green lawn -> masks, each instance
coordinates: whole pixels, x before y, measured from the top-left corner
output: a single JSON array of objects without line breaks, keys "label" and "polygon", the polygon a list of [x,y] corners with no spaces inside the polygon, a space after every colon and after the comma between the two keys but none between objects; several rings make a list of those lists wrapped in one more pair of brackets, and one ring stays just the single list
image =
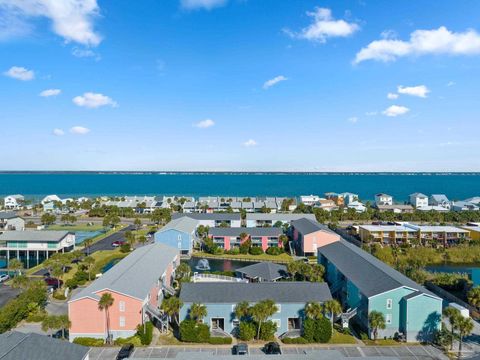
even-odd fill
[{"label": "green lawn", "polygon": [[93,225],[89,226],[86,224],[74,224],[70,225],[60,224],[55,224],[47,227],[48,230],[52,230],[73,231],[97,231],[104,230],[104,227],[101,225]]},{"label": "green lawn", "polygon": [[227,254],[215,255],[204,252],[195,252],[192,256],[199,257],[209,258],[226,259],[243,260],[258,261],[270,261],[274,262],[287,263],[292,261],[292,257],[285,253],[276,256],[274,255],[262,254],[258,255],[242,254],[235,255]]},{"label": "green lawn", "polygon": [[334,329],[332,336],[332,337],[328,343],[331,344],[355,344],[357,343],[355,339],[352,335],[344,334],[341,333],[335,330]]},{"label": "green lawn", "polygon": [[[404,344],[406,344],[407,343],[402,343],[394,340],[392,339],[377,339],[376,341],[369,339],[365,340],[361,340],[367,345],[376,346],[396,346]],[[412,343],[408,343],[408,345],[412,345]]]}]

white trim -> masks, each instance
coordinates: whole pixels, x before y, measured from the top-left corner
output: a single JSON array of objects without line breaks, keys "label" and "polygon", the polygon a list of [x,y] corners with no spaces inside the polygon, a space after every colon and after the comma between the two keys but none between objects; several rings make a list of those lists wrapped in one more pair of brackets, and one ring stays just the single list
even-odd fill
[{"label": "white trim", "polygon": [[391,313],[387,313],[389,314],[385,314],[385,324],[387,325],[391,325],[393,321],[393,318]]},{"label": "white trim", "polygon": [[276,305],[278,309],[276,313],[281,313],[282,309],[281,304],[276,304]]},{"label": "white trim", "polygon": [[[213,327],[212,324],[212,320],[215,319],[223,319],[223,323],[225,329],[225,326],[225,318],[223,317],[211,317],[210,320],[210,329],[214,328]],[[222,329],[222,330],[226,330],[224,329]]]},{"label": "white trim", "polygon": [[119,326],[120,328],[124,328],[126,325],[126,317],[124,316],[120,316],[119,319]]},{"label": "white trim", "polygon": [[281,327],[281,319],[271,319],[271,321],[277,324],[277,332]]}]

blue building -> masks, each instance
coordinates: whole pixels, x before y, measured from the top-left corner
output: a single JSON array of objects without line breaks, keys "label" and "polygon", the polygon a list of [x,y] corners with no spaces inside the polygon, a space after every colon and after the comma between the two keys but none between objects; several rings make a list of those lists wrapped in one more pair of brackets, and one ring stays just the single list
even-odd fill
[{"label": "blue building", "polygon": [[196,240],[196,230],[198,223],[197,221],[189,217],[181,217],[171,221],[167,224],[154,235],[155,242],[164,244],[180,249],[181,255],[190,255],[193,249],[193,246]]},{"label": "blue building", "polygon": [[299,333],[304,317],[304,309],[307,302],[324,302],[332,299],[328,285],[324,283],[296,282],[273,282],[243,283],[214,282],[210,283],[183,283],[180,294],[183,305],[180,311],[180,321],[187,319],[191,305],[194,303],[206,305],[207,315],[203,322],[209,325],[211,331],[220,331],[232,334],[239,325],[239,321],[235,315],[235,307],[239,302],[246,301],[251,304],[268,299],[273,300],[278,308],[278,312],[269,319],[277,324],[277,337],[290,331]]},{"label": "blue building", "polygon": [[345,309],[349,309],[356,314],[353,319],[372,337],[372,330],[369,326],[368,314],[373,311],[381,312],[384,316],[387,328],[379,331],[379,337],[393,337],[397,334],[404,334],[408,342],[430,341],[435,332],[441,328],[442,299],[427,290],[421,286],[368,253],[342,239],[342,240],[318,248],[318,262],[326,268],[326,277],[333,296],[340,300]]}]

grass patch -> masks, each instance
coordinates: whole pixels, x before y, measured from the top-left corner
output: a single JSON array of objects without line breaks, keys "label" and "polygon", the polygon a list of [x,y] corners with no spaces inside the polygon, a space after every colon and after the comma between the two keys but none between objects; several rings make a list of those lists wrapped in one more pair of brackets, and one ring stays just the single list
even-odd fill
[{"label": "grass patch", "polygon": [[184,345],[186,344],[182,342],[175,338],[173,334],[170,331],[166,334],[161,334],[159,337],[156,345]]},{"label": "grass patch", "polygon": [[118,247],[117,249],[113,250],[106,250],[98,251],[91,255],[95,260],[95,263],[92,269],[92,272],[96,274],[101,272],[102,268],[112,261],[116,259],[121,259],[127,256],[130,253],[122,253]]},{"label": "grass patch", "polygon": [[56,225],[51,225],[47,227],[48,230],[52,230],[71,231],[100,231],[106,229],[101,225],[92,225],[88,226],[87,224],[54,224]]},{"label": "grass patch", "polygon": [[269,255],[264,253],[259,255],[243,254],[234,255],[228,254],[214,255],[209,253],[203,252],[197,252],[192,255],[198,257],[206,258],[229,259],[239,260],[262,261],[270,261],[274,262],[287,263],[293,260],[291,256],[285,253],[278,255]]},{"label": "grass patch", "polygon": [[[367,340],[362,340],[366,345],[373,346],[396,346],[401,345],[403,344],[399,342],[392,339],[377,339],[376,341],[369,339],[365,339]],[[411,345],[411,343],[408,343],[408,345]]]},{"label": "grass patch", "polygon": [[332,334],[332,336],[328,343],[331,344],[357,344],[356,340],[352,335],[346,334],[341,333],[335,330],[334,330]]}]

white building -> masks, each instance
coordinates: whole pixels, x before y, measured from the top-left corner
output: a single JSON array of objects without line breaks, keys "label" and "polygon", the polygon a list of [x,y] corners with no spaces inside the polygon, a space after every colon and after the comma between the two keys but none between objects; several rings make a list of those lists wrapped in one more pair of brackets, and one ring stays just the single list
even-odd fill
[{"label": "white building", "polygon": [[426,195],[417,192],[409,195],[409,200],[410,204],[414,206],[415,208],[419,208],[428,207],[429,203],[428,202],[428,198]]},{"label": "white building", "polygon": [[17,215],[13,212],[2,211],[1,213],[0,211],[0,232],[7,231],[23,231],[25,228],[25,220]]},{"label": "white building", "polygon": [[366,206],[362,203],[358,201],[353,201],[348,204],[347,207],[353,209],[357,212],[361,213],[366,211]]},{"label": "white building", "polygon": [[359,197],[358,194],[356,194],[348,192],[344,192],[344,193],[339,194],[344,200],[344,204],[348,206],[350,204],[356,202],[358,202]]},{"label": "white building", "polygon": [[43,205],[47,203],[52,202],[58,201],[61,202],[61,198],[60,198],[56,195],[48,195],[41,200],[41,204]]},{"label": "white building", "polygon": [[23,205],[24,201],[24,196],[20,195],[21,194],[18,194],[14,195],[9,195],[4,198],[4,208],[7,210],[16,210],[20,209]]},{"label": "white building", "polygon": [[393,197],[390,195],[383,193],[379,193],[375,195],[375,204],[378,205],[393,205]]},{"label": "white building", "polygon": [[432,194],[429,199],[429,204],[433,206],[438,206],[442,207],[446,209],[450,209],[451,207],[451,203],[445,194]]},{"label": "white building", "polygon": [[300,198],[300,202],[308,206],[312,206],[316,204],[321,198],[319,196],[315,195],[301,195]]}]

